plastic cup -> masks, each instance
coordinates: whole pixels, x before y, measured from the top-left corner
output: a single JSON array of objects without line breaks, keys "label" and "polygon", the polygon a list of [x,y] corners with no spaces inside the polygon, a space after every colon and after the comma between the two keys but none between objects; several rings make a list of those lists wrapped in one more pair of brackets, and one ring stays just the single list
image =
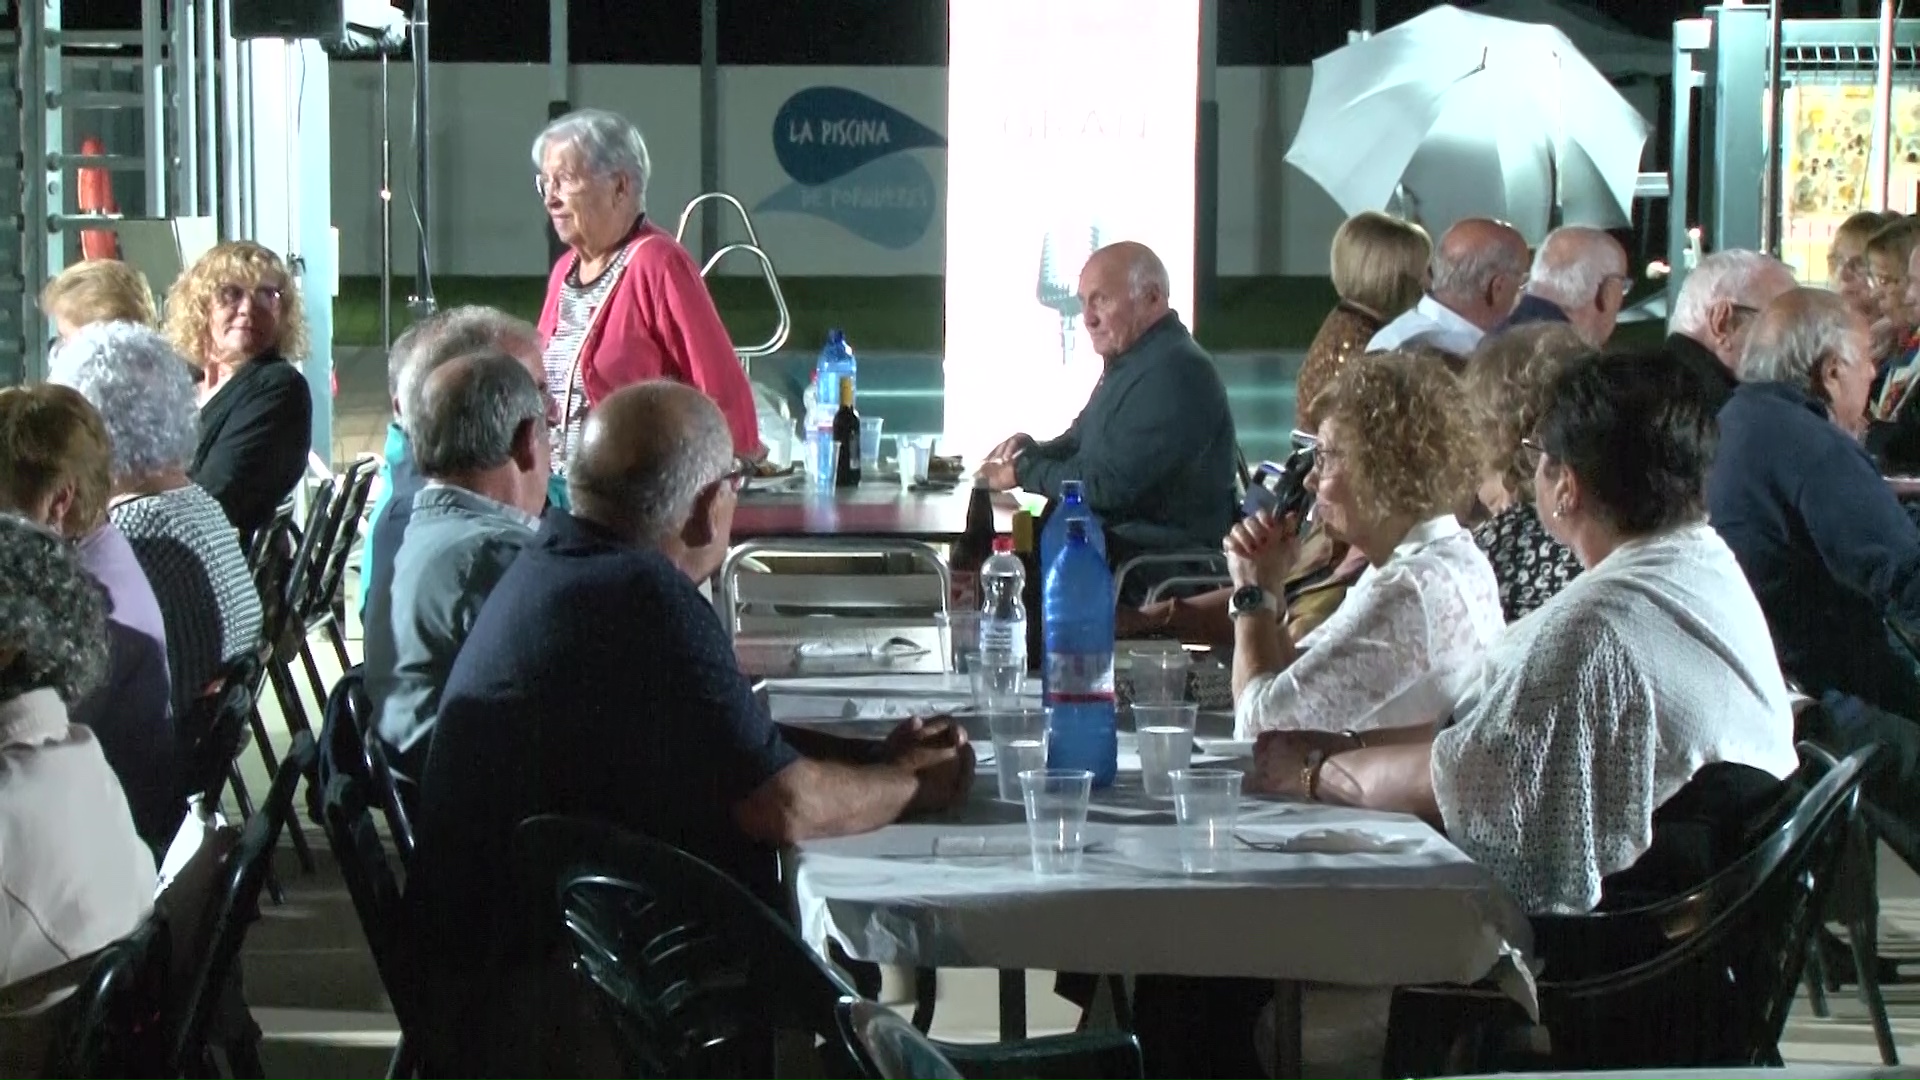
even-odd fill
[{"label": "plastic cup", "polygon": [[836,485],[839,447],[830,437],[817,433],[809,438],[805,450],[805,469],[809,488],[815,492],[831,492]]},{"label": "plastic cup", "polygon": [[1011,709],[988,714],[988,725],[996,767],[999,795],[1002,800],[1019,803],[1024,798],[1020,777],[1024,773],[1044,770],[1046,765],[1047,717],[1044,710],[1027,710]]},{"label": "plastic cup", "polygon": [[1189,768],[1197,719],[1197,705],[1189,703],[1159,704],[1152,705],[1136,703],[1132,709],[1144,791],[1150,796],[1167,797],[1174,795],[1169,774]]},{"label": "plastic cup", "polygon": [[1027,770],[1019,775],[1032,849],[1032,863],[1035,873],[1045,875],[1070,874],[1080,871],[1084,849],[1084,838],[1093,774],[1086,770]]},{"label": "plastic cup", "polygon": [[871,470],[876,468],[879,461],[884,421],[883,417],[865,417],[860,420],[860,452],[863,470]]},{"label": "plastic cup", "polygon": [[903,482],[924,483],[928,480],[930,465],[936,440],[931,436],[916,436],[899,441],[902,455],[901,474]]},{"label": "plastic cup", "polygon": [[968,672],[974,707],[978,710],[989,713],[1017,708],[1024,685],[1026,673],[1022,666],[1015,663],[985,659],[975,652],[970,657]]},{"label": "plastic cup", "polygon": [[1179,847],[1185,872],[1196,874],[1220,872],[1231,868],[1234,849],[1233,838],[1243,779],[1243,773],[1232,769],[1183,769],[1173,771],[1169,777],[1174,799]]},{"label": "plastic cup", "polygon": [[1132,685],[1132,698],[1135,703],[1155,704],[1184,702],[1187,696],[1187,677],[1191,659],[1184,649],[1131,650],[1129,672]]}]

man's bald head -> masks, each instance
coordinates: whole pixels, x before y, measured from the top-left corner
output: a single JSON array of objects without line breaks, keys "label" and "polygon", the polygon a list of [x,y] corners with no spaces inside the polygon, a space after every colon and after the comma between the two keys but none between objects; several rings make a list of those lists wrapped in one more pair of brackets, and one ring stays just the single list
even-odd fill
[{"label": "man's bald head", "polygon": [[1613,332],[1627,290],[1629,267],[1625,248],[1604,230],[1581,226],[1565,226],[1550,233],[1537,251],[1528,277],[1527,292],[1558,306],[1591,346],[1602,347]]},{"label": "man's bald head", "polygon": [[1152,250],[1139,242],[1123,241],[1095,250],[1081,271],[1079,288],[1083,322],[1098,354],[1107,360],[1126,352],[1148,328],[1169,313],[1170,276],[1164,264]]},{"label": "man's bald head", "polygon": [[1524,237],[1511,226],[1487,218],[1466,218],[1456,223],[1443,235],[1433,257],[1430,292],[1435,299],[1481,329],[1490,330],[1499,325],[1510,311],[1529,269],[1529,253]]},{"label": "man's bald head", "polygon": [[[732,438],[723,415],[715,404],[699,391],[675,382],[660,380],[629,385],[611,394],[590,412],[568,472],[569,495],[576,516],[598,523],[643,546],[669,547],[687,530],[705,491],[726,475],[732,463]],[[726,536],[717,541],[724,553]]]}]

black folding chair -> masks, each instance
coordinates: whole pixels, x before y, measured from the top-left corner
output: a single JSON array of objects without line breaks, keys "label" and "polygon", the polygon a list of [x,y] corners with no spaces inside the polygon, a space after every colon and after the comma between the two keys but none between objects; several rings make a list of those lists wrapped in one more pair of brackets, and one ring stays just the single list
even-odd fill
[{"label": "black folding chair", "polygon": [[81,986],[61,1007],[69,1010],[56,1058],[47,1075],[86,1078],[156,1078],[179,1074],[168,1069],[171,1030],[169,1026],[171,942],[165,917],[155,911],[132,934],[102,949]]}]

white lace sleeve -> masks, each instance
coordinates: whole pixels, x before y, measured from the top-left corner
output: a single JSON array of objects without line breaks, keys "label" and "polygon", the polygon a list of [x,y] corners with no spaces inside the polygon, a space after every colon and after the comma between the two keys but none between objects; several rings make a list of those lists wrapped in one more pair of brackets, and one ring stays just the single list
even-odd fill
[{"label": "white lace sleeve", "polygon": [[[1349,728],[1425,674],[1430,664],[1428,617],[1421,592],[1412,572],[1383,572],[1367,589],[1349,595],[1335,615],[1308,637],[1311,645],[1286,671],[1252,678],[1236,702],[1236,730],[1243,739],[1267,730],[1300,729],[1339,731]],[[1436,612],[1435,619],[1449,618],[1446,612]],[[1451,617],[1466,620],[1464,611]]]},{"label": "white lace sleeve", "polygon": [[1600,900],[1602,877],[1631,865],[1650,845],[1657,743],[1652,689],[1613,625],[1598,617],[1576,614],[1556,625],[1542,626],[1530,649],[1511,657],[1486,684],[1484,694],[1434,739],[1432,769],[1434,791],[1448,835],[1462,851],[1489,870],[1530,914],[1579,913],[1592,910]]}]

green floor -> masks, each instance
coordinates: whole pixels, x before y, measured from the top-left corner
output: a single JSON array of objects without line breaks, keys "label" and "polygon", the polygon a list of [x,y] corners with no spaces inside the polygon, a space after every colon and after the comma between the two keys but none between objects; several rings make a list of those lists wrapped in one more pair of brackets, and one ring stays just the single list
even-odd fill
[{"label": "green floor", "polygon": [[[793,321],[788,347],[812,352],[831,327],[843,327],[861,350],[938,354],[942,347],[942,281],[938,276],[915,277],[816,277],[783,279],[782,286]],[[1297,349],[1306,347],[1337,298],[1328,279],[1296,277],[1223,278],[1216,303],[1200,313],[1197,335],[1214,352]],[[435,281],[436,297],[443,308],[467,303],[495,306],[533,320],[538,314],[545,288],[545,278],[443,277]],[[707,282],[735,342],[764,341],[775,325],[774,306],[760,278],[714,277]],[[378,280],[373,278],[345,278],[335,312],[335,341],[344,345],[379,345]],[[1659,339],[1659,329],[1644,324],[1623,329],[1615,345],[1649,344]],[[396,333],[406,325],[405,295],[413,287],[410,279],[399,284],[394,305]]]}]

